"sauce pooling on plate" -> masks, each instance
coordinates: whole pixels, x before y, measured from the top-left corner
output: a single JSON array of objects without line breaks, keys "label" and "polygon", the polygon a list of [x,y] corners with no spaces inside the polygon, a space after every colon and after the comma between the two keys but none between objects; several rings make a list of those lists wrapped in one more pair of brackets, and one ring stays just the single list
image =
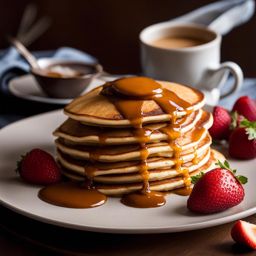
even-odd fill
[{"label": "sauce pooling on plate", "polygon": [[107,199],[107,197],[92,187],[83,186],[78,184],[74,182],[64,182],[66,183],[61,183],[50,185],[40,190],[38,195],[42,200],[54,205],[71,208],[90,208],[99,206],[105,203]]}]

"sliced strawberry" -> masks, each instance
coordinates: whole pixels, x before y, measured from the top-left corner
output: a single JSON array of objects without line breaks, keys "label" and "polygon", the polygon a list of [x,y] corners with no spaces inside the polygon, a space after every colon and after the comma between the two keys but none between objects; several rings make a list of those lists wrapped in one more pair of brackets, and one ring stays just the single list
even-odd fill
[{"label": "sliced strawberry", "polygon": [[242,115],[250,121],[256,121],[256,105],[255,101],[248,96],[242,96],[236,101],[233,107],[232,112],[238,112],[238,114]]},{"label": "sliced strawberry", "polygon": [[234,225],[231,231],[231,235],[234,241],[238,243],[246,246],[251,248],[252,249],[256,250],[256,225],[240,220],[234,224]]},{"label": "sliced strawberry", "polygon": [[213,117],[214,121],[212,126],[209,130],[210,134],[211,134],[212,138],[216,140],[227,139],[229,134],[229,129],[231,122],[231,118],[228,111],[224,108],[219,106],[215,106],[213,110]]}]

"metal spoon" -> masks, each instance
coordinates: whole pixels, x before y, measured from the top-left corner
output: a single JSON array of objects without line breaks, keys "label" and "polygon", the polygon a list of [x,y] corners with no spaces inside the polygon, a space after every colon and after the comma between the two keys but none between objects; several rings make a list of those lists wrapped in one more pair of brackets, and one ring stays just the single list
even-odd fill
[{"label": "metal spoon", "polygon": [[13,37],[9,37],[8,39],[9,41],[17,50],[24,58],[28,63],[32,69],[40,69],[40,67],[36,59],[33,55],[33,54],[29,52],[29,51],[20,41]]}]

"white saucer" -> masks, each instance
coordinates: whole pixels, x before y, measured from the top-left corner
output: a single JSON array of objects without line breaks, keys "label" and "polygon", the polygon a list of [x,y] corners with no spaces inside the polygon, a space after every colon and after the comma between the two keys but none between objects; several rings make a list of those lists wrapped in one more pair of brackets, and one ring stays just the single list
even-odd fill
[{"label": "white saucer", "polygon": [[[36,81],[32,75],[24,75],[10,80],[9,84],[8,84],[10,92],[17,97],[22,98],[28,100],[52,104],[59,104],[64,105],[69,103],[72,99],[68,99],[52,98],[48,97],[40,88]],[[83,93],[88,91],[104,83],[104,81],[98,79],[94,79],[84,91]]]},{"label": "white saucer", "polygon": [[256,213],[256,171],[255,173],[256,160],[246,161],[229,161],[232,167],[237,169],[240,174],[248,177],[248,182],[245,186],[245,199],[241,204],[226,211],[217,214],[205,215],[198,215],[190,213],[186,207],[187,197],[178,196],[173,194],[167,195],[167,204],[161,208],[143,209],[132,208],[125,206],[120,203],[118,198],[109,198],[105,205],[96,208],[88,209],[72,209],[54,206],[40,200],[37,196],[40,187],[26,184],[20,180],[15,171],[16,166],[16,162],[25,152],[37,147],[54,154],[54,146],[52,132],[66,118],[61,111],[56,111],[32,117],[12,124],[0,130],[0,202],[5,206],[19,213],[40,221],[57,225],[76,229],[100,232],[119,233],[157,233],[176,232],[199,229],[218,225],[236,220]]}]

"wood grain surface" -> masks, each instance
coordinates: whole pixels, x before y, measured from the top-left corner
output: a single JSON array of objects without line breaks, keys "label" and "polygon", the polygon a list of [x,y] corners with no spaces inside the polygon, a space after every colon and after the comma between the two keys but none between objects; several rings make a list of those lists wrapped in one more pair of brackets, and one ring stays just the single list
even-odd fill
[{"label": "wood grain surface", "polygon": [[[133,255],[147,256],[178,255],[190,256],[195,255],[203,256],[218,255],[255,255],[255,252],[242,247],[235,244],[231,238],[230,233],[231,228],[234,223],[227,224],[211,228],[187,232],[164,234],[136,235],[106,234],[72,230],[38,222],[17,214],[3,207],[0,207],[1,216],[0,221],[1,230],[0,235],[1,255],[58,255],[120,255],[124,256]],[[250,216],[244,220],[252,222],[256,222],[256,216]]]}]

